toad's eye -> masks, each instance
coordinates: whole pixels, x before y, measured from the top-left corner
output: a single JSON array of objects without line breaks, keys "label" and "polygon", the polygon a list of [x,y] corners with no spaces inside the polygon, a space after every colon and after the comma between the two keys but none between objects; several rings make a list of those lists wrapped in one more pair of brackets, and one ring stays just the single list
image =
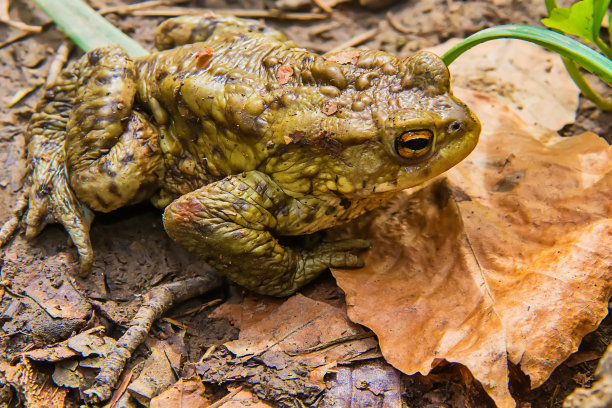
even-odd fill
[{"label": "toad's eye", "polygon": [[416,130],[412,130],[404,132],[395,139],[395,148],[397,152],[402,158],[409,159],[418,159],[427,155],[432,149],[434,138],[433,132],[426,129],[420,129]]}]

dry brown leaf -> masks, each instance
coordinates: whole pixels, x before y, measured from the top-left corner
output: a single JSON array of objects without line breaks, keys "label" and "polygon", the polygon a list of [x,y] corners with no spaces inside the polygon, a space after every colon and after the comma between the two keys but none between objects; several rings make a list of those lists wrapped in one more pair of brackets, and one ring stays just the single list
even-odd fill
[{"label": "dry brown leaf", "polygon": [[360,50],[347,50],[338,52],[326,57],[327,60],[341,64],[355,64],[357,61],[360,54]]},{"label": "dry brown leaf", "polygon": [[31,360],[49,362],[55,362],[74,357],[87,357],[93,355],[106,356],[109,352],[115,348],[116,341],[112,338],[103,336],[104,327],[99,326],[87,330],[64,341],[46,348],[37,349],[23,353],[21,357]]},{"label": "dry brown leaf", "polygon": [[339,367],[334,379],[328,386],[328,391],[321,403],[321,408],[351,408],[374,407],[402,407],[400,380],[400,374],[381,359],[363,361],[352,366]]},{"label": "dry brown leaf", "polygon": [[211,403],[205,395],[205,388],[202,382],[197,378],[180,378],[173,386],[151,400],[149,407],[152,408],[177,407],[194,408],[207,408]]},{"label": "dry brown leaf", "polygon": [[53,408],[65,408],[65,401],[68,390],[62,387],[57,387],[50,379],[48,374],[38,371],[31,365],[29,361],[25,360],[14,366],[4,363],[0,363],[0,372],[2,372],[7,383],[16,389],[23,400],[24,405],[28,407]]},{"label": "dry brown leaf", "polygon": [[173,343],[167,340],[159,340],[149,337],[146,342],[152,351],[145,361],[143,369],[138,378],[131,383],[127,388],[130,395],[144,405],[147,405],[151,399],[160,394],[174,383],[176,379],[175,374],[179,369],[182,358],[186,357],[181,353],[185,346],[180,343]]},{"label": "dry brown leaf", "polygon": [[[258,397],[274,401],[285,401],[284,406],[299,400],[307,404],[312,404],[326,387],[325,374],[335,370],[337,361],[349,361],[358,358],[376,348],[377,342],[363,328],[350,322],[344,306],[336,306],[298,294],[285,300],[259,296],[249,296],[240,304],[225,304],[216,309],[212,317],[228,317],[240,330],[239,339],[228,342],[197,364],[196,371],[206,383],[224,385],[240,382],[251,388]],[[345,338],[352,335],[359,335],[358,338]]]},{"label": "dry brown leaf", "polygon": [[[240,304],[225,304],[216,309],[211,317],[226,317],[240,329],[239,339],[224,343],[225,347],[236,356],[258,355],[268,351],[278,351],[294,355],[304,350],[346,336],[364,333],[363,329],[349,321],[344,310],[319,301],[313,300],[300,294],[296,294],[285,301],[268,297],[250,296]],[[313,353],[326,356],[321,360],[326,364],[331,361],[348,360],[376,346],[376,341],[371,338],[347,343],[331,348],[323,353]]]},{"label": "dry brown leaf", "polygon": [[332,115],[338,111],[338,102],[334,101],[326,101],[323,105],[322,109],[321,110],[324,114],[328,116]]},{"label": "dry brown leaf", "polygon": [[475,152],[446,175],[448,181],[438,181],[412,195],[408,192],[399,195],[385,208],[351,226],[353,235],[364,225],[373,247],[364,257],[367,267],[357,270],[333,271],[339,285],[345,290],[351,319],[370,328],[378,335],[383,355],[393,365],[408,374],[420,372],[426,375],[439,359],[465,364],[500,407],[515,407],[509,392],[507,358],[529,376],[533,387],[541,385],[557,365],[577,349],[583,336],[596,328],[607,312],[607,303],[612,293],[612,220],[612,150],[603,139],[589,133],[567,139],[529,126],[502,104],[485,95],[456,89],[456,93],[473,108],[483,123],[483,135]]},{"label": "dry brown leaf", "polygon": [[283,65],[278,68],[276,75],[277,79],[279,85],[283,85],[289,82],[290,77],[293,75],[293,69],[288,65]]}]

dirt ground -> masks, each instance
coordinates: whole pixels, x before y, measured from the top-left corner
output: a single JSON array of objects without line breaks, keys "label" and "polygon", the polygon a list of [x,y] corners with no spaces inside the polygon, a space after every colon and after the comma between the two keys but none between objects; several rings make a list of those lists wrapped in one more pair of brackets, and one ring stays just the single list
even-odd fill
[{"label": "dirt ground", "polygon": [[[104,215],[97,215],[91,231],[95,260],[91,276],[86,279],[78,278],[76,252],[64,231],[57,226],[49,226],[33,242],[26,242],[21,234],[2,250],[0,280],[11,282],[0,301],[0,359],[9,361],[20,352],[57,342],[87,327],[104,324],[111,336],[118,337],[140,303],[140,295],[153,286],[200,273],[210,268],[172,242],[164,232],[159,211],[146,203]],[[331,14],[324,19],[294,20],[266,19],[267,23],[284,31],[293,40],[305,47],[320,52],[325,52],[376,28],[360,45],[392,52],[403,58],[420,49],[438,44],[452,37],[465,37],[483,28],[503,24],[538,24],[545,12],[543,0],[497,0],[491,1],[411,0],[372,10],[350,1],[335,5]],[[29,116],[42,91],[42,84],[53,56],[64,38],[56,28],[48,25],[44,31],[0,48],[0,144],[0,222],[5,222],[21,189],[21,180],[25,171],[24,132]],[[578,356],[561,365],[544,385],[534,391],[526,391],[524,379],[516,378],[511,389],[525,407],[560,407],[564,398],[576,387],[590,383],[597,362],[612,337],[612,322],[608,317],[599,328],[584,339]],[[239,303],[244,293],[239,287],[230,287],[178,306],[168,314],[188,327],[185,341],[190,361],[197,361],[208,347],[235,338],[238,330],[225,320],[207,318],[209,310],[183,316],[185,312],[213,299]],[[473,407],[490,406],[491,402],[480,388],[463,386],[458,368],[451,365],[439,369],[432,378],[426,380],[419,376],[403,376],[404,402],[411,407],[451,407],[456,399],[453,395],[463,393]],[[195,0],[179,4],[186,7],[250,9],[268,9],[281,8],[292,11],[321,12],[308,0]],[[587,129],[602,135],[612,135],[612,115],[602,113],[586,100],[581,100],[576,123],[558,131],[567,137]],[[111,14],[107,19],[151,50],[153,30],[163,17]],[[48,19],[30,1],[14,0],[11,4],[11,17],[29,24],[39,25]],[[342,303],[344,297],[327,274],[304,290],[306,294],[319,284],[332,287],[330,296]],[[133,3],[119,0],[90,0],[89,4],[99,9]],[[70,307],[48,309],[56,290],[61,290]],[[0,23],[0,42],[8,40],[22,32]],[[8,107],[15,95],[33,87],[37,88],[13,106]],[[0,387],[0,407],[11,399],[11,391]],[[78,396],[73,394],[71,403],[78,404]],[[70,58],[77,58],[81,51],[75,50]]]}]

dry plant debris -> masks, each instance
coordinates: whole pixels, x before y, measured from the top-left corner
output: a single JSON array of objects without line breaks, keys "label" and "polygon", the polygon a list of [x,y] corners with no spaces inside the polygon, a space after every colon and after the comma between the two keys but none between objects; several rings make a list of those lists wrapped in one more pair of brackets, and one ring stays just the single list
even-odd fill
[{"label": "dry plant debris", "polygon": [[372,329],[379,338],[382,352],[388,362],[409,375],[418,372],[426,375],[441,359],[466,365],[500,407],[514,407],[515,403],[508,391],[508,360],[528,375],[534,388],[542,384],[556,367],[577,349],[583,336],[594,329],[605,316],[612,289],[612,266],[610,204],[612,200],[612,149],[603,139],[592,133],[566,138],[530,126],[493,98],[474,92],[462,91],[460,97],[470,105],[485,124],[482,138],[475,152],[443,178],[418,191],[401,194],[386,206],[349,227],[344,234],[371,238],[373,248],[364,255],[367,267],[357,270],[333,272],[340,287],[346,291],[350,319]]},{"label": "dry plant debris", "polygon": [[[226,317],[241,329],[238,339],[229,342],[196,365],[196,371],[205,383],[223,385],[245,382],[256,396],[274,402],[281,407],[291,407],[299,401],[310,404],[322,398],[326,386],[325,375],[336,370],[337,364],[380,355],[375,352],[376,341],[372,336],[335,344],[334,340],[351,335],[366,333],[364,329],[350,322],[343,307],[336,306],[298,294],[286,300],[257,296],[249,296],[240,304],[223,304],[214,313],[214,317]],[[326,348],[309,350],[323,343],[333,344]],[[384,370],[393,370],[384,363]]]}]

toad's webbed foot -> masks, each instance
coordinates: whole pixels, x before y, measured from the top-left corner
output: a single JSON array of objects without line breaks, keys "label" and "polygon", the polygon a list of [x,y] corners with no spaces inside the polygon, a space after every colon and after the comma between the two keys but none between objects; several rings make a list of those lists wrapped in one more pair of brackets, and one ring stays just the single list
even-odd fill
[{"label": "toad's webbed foot", "polygon": [[[157,191],[159,176],[164,170],[156,129],[142,113],[132,111],[136,91],[135,80],[135,65],[120,47],[108,46],[91,51],[64,71],[53,85],[48,88],[37,106],[28,126],[28,144],[27,211],[23,220],[27,239],[37,236],[47,223],[57,222],[63,225],[77,248],[81,262],[81,274],[86,275],[94,261],[89,234],[93,213],[90,209],[106,212],[144,200]],[[14,231],[15,221],[22,208],[18,204],[14,215],[0,232],[0,245]]]},{"label": "toad's webbed foot", "polygon": [[72,69],[66,69],[47,90],[38,104],[27,128],[28,148],[28,172],[23,192],[17,202],[12,216],[0,231],[0,245],[5,244],[15,231],[20,221],[25,228],[26,238],[31,239],[37,236],[47,223],[57,222],[63,225],[77,248],[81,262],[81,269],[83,273],[88,271],[93,261],[93,253],[89,237],[89,230],[94,214],[78,200],[68,183],[65,165],[66,158],[64,153],[66,129],[77,85],[76,76]]},{"label": "toad's webbed foot", "polygon": [[200,256],[235,282],[258,293],[275,296],[288,296],[329,267],[350,268],[363,266],[363,261],[353,253],[368,247],[370,242],[356,239],[320,244],[312,250],[294,249],[280,244],[275,235],[281,235],[288,224],[301,222],[301,218],[310,218],[317,215],[318,207],[311,202],[307,204],[286,194],[269,176],[257,171],[251,171],[212,183],[179,198],[167,207],[164,214],[164,225],[167,232],[174,240]]}]

